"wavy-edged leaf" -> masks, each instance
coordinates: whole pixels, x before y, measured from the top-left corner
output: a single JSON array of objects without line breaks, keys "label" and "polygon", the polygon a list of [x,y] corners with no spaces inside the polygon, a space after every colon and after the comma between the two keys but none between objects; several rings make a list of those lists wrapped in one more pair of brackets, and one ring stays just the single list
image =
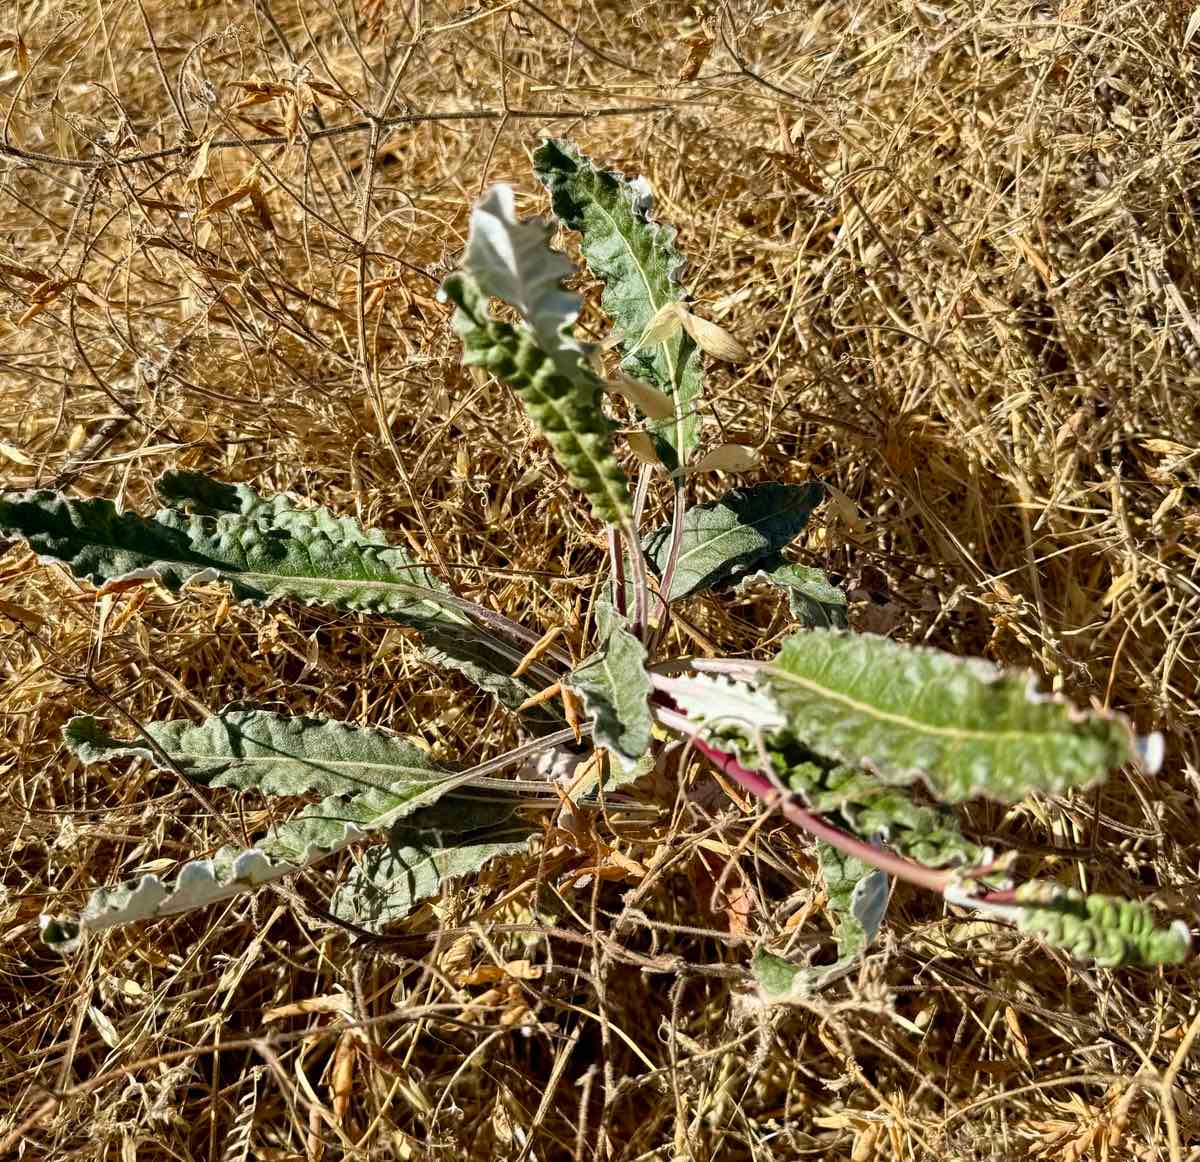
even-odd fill
[{"label": "wavy-edged leaf", "polygon": [[1191,954],[1191,936],[1187,925],[1178,919],[1164,928],[1152,908],[1141,902],[1097,894],[1088,895],[1077,889],[1053,882],[1035,880],[1019,885],[1011,895],[1012,903],[975,898],[968,892],[949,887],[945,892],[947,901],[1015,924],[1021,931],[1034,935],[1052,947],[1066,951],[1078,961],[1109,969],[1126,966],[1149,967],[1182,964]]},{"label": "wavy-edged leaf", "polygon": [[[528,226],[499,216],[505,205],[493,202],[485,215],[477,208],[473,213],[464,269],[446,278],[438,296],[457,305],[453,325],[463,343],[465,364],[481,367],[512,388],[522,402],[531,421],[542,431],[571,483],[586,495],[598,520],[625,526],[633,510],[627,480],[613,449],[615,427],[602,411],[603,385],[568,334],[576,312],[574,296],[562,295],[557,301],[564,312],[556,321],[546,316],[547,295],[529,290],[515,306],[533,301],[541,314],[520,328],[490,317],[485,287],[498,281],[482,263],[500,245],[497,236],[505,226],[515,234],[507,253],[512,265],[524,263],[532,267],[520,277],[510,270],[498,283],[503,286],[511,282],[540,286],[561,267],[561,257],[545,246],[544,227],[536,227],[542,238],[537,250],[529,246]],[[476,235],[485,229],[491,241],[486,249],[474,245]]]},{"label": "wavy-edged leaf", "polygon": [[835,981],[850,971],[876,936],[886,911],[890,884],[884,873],[822,842],[817,843],[818,866],[827,891],[826,909],[833,921],[837,943],[838,958],[834,964],[817,967],[797,964],[760,949],[752,963],[752,972],[766,1000],[778,1003],[803,998]]},{"label": "wavy-edged leaf", "polygon": [[[453,820],[465,835],[494,821],[501,834],[473,835],[463,855],[443,850],[422,873],[427,880],[480,866],[482,843],[511,843],[518,824],[511,820],[512,803],[465,792],[438,802],[457,785],[455,775],[432,762],[425,750],[403,737],[342,722],[311,718],[287,718],[264,711],[233,707],[203,722],[175,721],[149,724],[145,736],[125,743],[114,738],[90,715],[71,719],[64,732],[68,746],[86,764],[129,755],[145,757],[161,769],[177,769],[200,783],[279,795],[321,794],[322,800],[272,828],[250,848],[222,847],[213,857],[184,864],[172,881],[148,874],[135,883],[97,890],[77,919],[44,919],[43,936],[46,941],[67,951],[84,929],[96,930],[193,909],[224,900],[300,870],[375,832],[427,837],[435,828],[450,833]],[[407,831],[394,830],[411,817],[416,820]]]},{"label": "wavy-edged leaf", "polygon": [[167,472],[156,486],[166,505],[151,517],[120,511],[105,499],[75,500],[50,491],[0,494],[0,532],[23,536],[42,559],[58,562],[99,586],[152,578],[176,591],[191,582],[219,580],[229,584],[237,598],[263,604],[284,600],[385,614],[423,633],[435,660],[459,670],[510,706],[519,705],[534,688],[510,677],[523,652],[480,627],[448,603],[450,589],[378,532],[322,507],[302,507],[286,496],[263,496],[246,485],[227,485],[193,472]]},{"label": "wavy-edged leaf", "polygon": [[651,219],[652,196],[645,178],[630,180],[621,174],[600,169],[569,142],[548,139],[533,154],[535,173],[551,194],[554,213],[569,227],[582,235],[582,251],[591,271],[605,282],[601,305],[614,323],[624,354],[622,367],[628,374],[651,383],[674,398],[675,418],[654,424],[652,428],[670,451],[669,468],[681,467],[698,438],[699,422],[696,412],[702,394],[704,370],[694,338],[681,329],[659,344],[639,346],[647,327],[666,305],[688,299],[679,279],[686,263],[676,246],[676,229]]},{"label": "wavy-edged leaf", "polygon": [[790,612],[794,619],[806,628],[847,629],[848,625],[847,599],[845,593],[832,584],[823,570],[784,561],[773,566],[769,563],[744,578],[738,587],[739,591],[757,583],[767,583],[786,592]]},{"label": "wavy-edged leaf", "polygon": [[547,240],[555,227],[536,218],[518,222],[512,187],[502,184],[490,188],[472,208],[468,241],[462,268],[473,277],[484,294],[498,298],[516,309],[535,337],[541,350],[552,358],[562,374],[571,377],[589,374],[579,368],[587,353],[571,332],[581,307],[580,296],[563,288],[562,280],[575,274],[575,267],[565,255],[550,248]]},{"label": "wavy-edged leaf", "polygon": [[608,748],[630,762],[640,760],[649,749],[653,724],[649,701],[653,688],[646,667],[647,655],[645,647],[626,627],[623,621],[607,603],[601,602],[596,609],[599,635],[603,643],[601,649],[574,669],[567,682],[582,695],[586,712],[594,718],[594,740],[597,745]]},{"label": "wavy-edged leaf", "polygon": [[1093,963],[1102,968],[1129,966],[1149,967],[1182,964],[1191,953],[1191,938],[1187,925],[1178,920],[1165,927],[1160,927],[1154,911],[1144,903],[1097,894],[1087,895],[1077,889],[1046,881],[1030,881],[1017,888],[1015,894],[1018,906],[1011,911],[1019,929],[1037,936],[1052,946],[1063,949],[1080,961]]},{"label": "wavy-edged leaf", "polygon": [[432,801],[441,791],[436,787],[411,796],[371,789],[349,799],[330,797],[308,806],[289,821],[274,826],[250,848],[221,847],[212,858],[185,863],[173,879],[165,880],[156,875],[144,875],[137,882],[95,891],[81,913],[72,919],[42,917],[42,940],[64,952],[71,951],[84,930],[96,931],[167,915],[183,913],[251,891],[318,862],[373,833],[386,831],[399,819]]},{"label": "wavy-edged leaf", "polygon": [[792,735],[814,751],[840,763],[866,766],[881,783],[903,785],[923,779],[939,800],[953,804],[979,795],[1014,803],[1033,790],[1057,793],[1096,782],[1121,765],[1140,756],[1130,726],[1117,715],[1081,711],[1056,698],[1038,695],[1029,677],[1005,674],[983,660],[962,659],[932,649],[902,645],[877,636],[813,629],[789,637],[775,660],[761,672],[761,680],[786,714]]},{"label": "wavy-edged leaf", "polygon": [[[680,553],[668,597],[672,601],[737,580],[765,562],[774,560],[779,551],[800,533],[824,495],[824,487],[818,480],[801,485],[768,482],[750,488],[733,490],[715,501],[695,506],[685,512]],[[667,525],[650,533],[643,543],[648,561],[660,576],[669,556],[671,531]]]},{"label": "wavy-edged leaf", "polygon": [[341,721],[278,715],[264,710],[233,706],[199,723],[186,720],[151,722],[143,728],[156,747],[142,736],[125,742],[113,738],[93,716],[76,716],[64,728],[64,740],[75,755],[88,764],[124,756],[144,757],[161,770],[179,770],[189,778],[210,786],[260,791],[270,795],[353,796],[372,789],[395,795],[418,795],[453,777],[453,773],[433,762],[425,749],[406,737]]},{"label": "wavy-edged leaf", "polygon": [[[68,565],[75,574],[98,584],[152,578],[175,590],[192,580],[222,580],[229,583],[238,597],[263,602],[287,597],[310,604],[393,613],[421,621],[445,616],[429,574],[402,551],[363,534],[331,537],[325,525],[334,519],[326,512],[299,509],[282,497],[265,502],[244,486],[239,486],[239,512],[187,513],[176,507],[166,507],[150,518],[132,512],[120,513],[109,500],[97,499],[76,500],[48,491],[0,496],[0,528],[24,537],[42,557]],[[167,479],[178,482],[184,474],[172,473]]]},{"label": "wavy-edged leaf", "polygon": [[[757,738],[752,739],[742,722],[748,714],[722,716],[716,709],[701,706],[699,716],[716,725],[724,719],[735,726],[719,729],[720,747],[733,751],[744,767],[761,768],[764,753],[770,758],[775,778],[800,798],[807,809],[826,816],[830,822],[867,841],[880,843],[928,867],[973,866],[986,862],[985,850],[962,835],[955,812],[944,806],[916,802],[907,788],[883,785],[871,772],[823,759],[807,747],[790,739],[785,731],[772,731],[772,723],[764,717]],[[764,689],[746,686],[759,699],[770,697]],[[658,688],[667,689],[660,678]]]},{"label": "wavy-edged leaf", "polygon": [[[535,689],[535,684],[510,677],[522,657],[522,650],[476,624],[460,610],[439,602],[441,595],[453,596],[449,588],[420,563],[412,561],[404,551],[389,543],[383,531],[365,528],[352,518],[335,514],[323,506],[301,506],[285,495],[262,496],[247,485],[229,485],[190,471],[167,471],[156,483],[156,490],[166,505],[204,516],[252,518],[303,543],[322,537],[332,543],[368,551],[377,546],[386,550],[388,563],[399,571],[407,561],[411,577],[423,587],[424,605],[381,610],[422,633],[425,654],[433,664],[456,670],[510,709],[519,706]],[[528,717],[545,725],[559,721],[556,716],[537,706]]]},{"label": "wavy-edged leaf", "polygon": [[515,814],[512,805],[499,800],[476,798],[466,801],[449,798],[399,821],[390,830],[386,844],[369,847],[330,902],[333,914],[375,932],[407,914],[415,904],[437,892],[446,880],[480,871],[491,859],[524,850],[537,826]]}]

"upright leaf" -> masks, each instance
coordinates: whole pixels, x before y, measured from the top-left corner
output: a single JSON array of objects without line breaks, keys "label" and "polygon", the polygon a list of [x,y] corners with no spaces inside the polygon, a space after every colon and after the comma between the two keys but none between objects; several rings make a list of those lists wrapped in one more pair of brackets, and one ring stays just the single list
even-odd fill
[{"label": "upright leaf", "polygon": [[167,472],[156,485],[166,505],[151,517],[119,511],[105,499],[76,500],[48,491],[0,494],[0,532],[24,537],[43,559],[56,561],[97,585],[151,578],[174,590],[192,582],[219,580],[228,583],[237,597],[264,605],[283,600],[384,614],[422,632],[436,660],[460,670],[510,706],[519,705],[534,688],[510,677],[524,651],[480,627],[452,604],[450,590],[403,550],[388,543],[384,535],[321,507],[303,507],[285,496],[263,496],[245,485],[225,485],[192,472]]},{"label": "upright leaf", "polygon": [[848,625],[847,596],[829,581],[825,573],[818,569],[780,560],[777,564],[768,560],[755,572],[745,577],[738,587],[739,591],[758,582],[763,582],[783,590],[787,596],[789,608],[793,618],[806,628],[846,629]]},{"label": "upright leaf", "polygon": [[[511,387],[522,401],[531,420],[542,431],[572,484],[584,493],[598,519],[614,524],[627,525],[632,510],[627,481],[613,450],[612,438],[615,428],[602,411],[603,384],[590,367],[570,329],[578,313],[578,297],[562,290],[558,282],[571,266],[546,243],[548,228],[540,223],[520,223],[515,218],[511,190],[497,186],[473,210],[463,270],[446,278],[439,295],[457,305],[453,326],[463,341],[465,363],[483,368]],[[519,328],[490,317],[488,294],[503,295],[521,313],[526,325]]]},{"label": "upright leaf", "polygon": [[881,783],[903,785],[923,779],[940,800],[953,804],[979,795],[1014,803],[1034,789],[1055,793],[1097,782],[1112,769],[1139,756],[1138,748],[1128,724],[1116,715],[1081,711],[1058,699],[1037,694],[1029,678],[1004,674],[982,660],[962,659],[931,649],[901,645],[873,635],[853,635],[826,630],[812,630],[789,637],[776,659],[762,671],[762,683],[786,714],[791,735],[819,754],[843,764],[867,766]]},{"label": "upright leaf", "polygon": [[505,184],[489,189],[472,210],[468,243],[462,266],[475,280],[484,294],[501,299],[516,309],[534,335],[541,350],[552,358],[563,376],[591,378],[587,369],[579,367],[587,354],[571,332],[580,312],[580,296],[563,288],[562,280],[576,274],[572,262],[547,244],[553,227],[537,219],[517,221],[513,191]]},{"label": "upright leaf", "polygon": [[447,880],[479,871],[494,858],[523,851],[537,826],[515,814],[512,805],[502,800],[477,797],[467,801],[449,798],[397,822],[390,830],[386,844],[369,847],[330,902],[333,914],[375,932],[407,914],[417,903],[438,891]]},{"label": "upright leaf", "polygon": [[696,413],[704,384],[701,359],[693,337],[680,328],[662,342],[641,346],[642,337],[653,319],[670,303],[686,301],[687,295],[679,281],[686,261],[676,248],[676,229],[651,219],[652,196],[644,177],[631,181],[621,174],[600,169],[569,142],[548,139],[534,154],[535,173],[551,193],[554,212],[568,227],[582,234],[582,252],[592,272],[606,282],[601,304],[614,323],[624,355],[622,367],[631,376],[648,382],[674,398],[674,419],[654,424],[652,429],[671,452],[667,467],[681,467],[698,440],[699,422]]},{"label": "upright leaf", "polygon": [[645,647],[607,603],[601,603],[597,616],[599,635],[603,643],[600,650],[575,668],[568,681],[583,697],[585,709],[595,722],[593,737],[597,745],[606,747],[632,764],[647,754],[651,739],[652,719],[649,701],[653,688],[646,667],[647,655]]},{"label": "upright leaf", "polygon": [[[771,482],[729,492],[718,500],[690,508],[685,512],[681,547],[668,598],[672,601],[735,581],[761,565],[776,560],[779,551],[801,532],[824,496],[824,487],[818,480],[800,486]],[[649,534],[643,545],[649,562],[661,576],[670,552],[670,526],[665,526]]]}]

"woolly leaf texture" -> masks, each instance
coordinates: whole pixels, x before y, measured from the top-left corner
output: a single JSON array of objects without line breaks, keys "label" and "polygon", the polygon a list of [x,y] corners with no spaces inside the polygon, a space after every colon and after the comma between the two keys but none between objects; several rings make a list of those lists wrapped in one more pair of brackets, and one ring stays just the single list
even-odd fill
[{"label": "woolly leaf texture", "polygon": [[633,378],[645,381],[672,397],[675,416],[651,425],[668,468],[681,467],[699,440],[698,410],[704,385],[701,355],[692,337],[680,328],[663,343],[639,345],[646,328],[662,308],[688,298],[679,280],[686,262],[676,245],[676,229],[652,219],[653,195],[645,178],[629,179],[622,174],[601,169],[567,141],[546,140],[533,155],[535,173],[550,192],[555,215],[582,236],[582,254],[592,272],[605,283],[600,304],[612,320],[623,354],[622,369]]}]

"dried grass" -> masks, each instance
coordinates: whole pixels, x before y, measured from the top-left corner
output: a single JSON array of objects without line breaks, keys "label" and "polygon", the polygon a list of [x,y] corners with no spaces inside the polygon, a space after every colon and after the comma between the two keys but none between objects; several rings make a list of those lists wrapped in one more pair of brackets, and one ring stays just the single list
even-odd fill
[{"label": "dried grass", "polygon": [[[0,18],[0,474],[6,488],[56,482],[145,504],[154,474],[184,465],[319,499],[406,538],[460,586],[540,630],[562,622],[576,654],[603,547],[510,399],[464,375],[434,287],[460,251],[468,202],[490,181],[512,181],[527,212],[544,208],[526,160],[539,133],[567,134],[599,160],[648,175],[690,254],[699,309],[738,333],[754,360],[711,376],[709,427],[762,446],[764,476],[825,477],[843,494],[804,550],[853,589],[857,625],[1033,668],[1076,699],[1104,701],[1169,734],[1168,763],[1157,780],[1121,776],[1095,796],[969,814],[972,833],[1033,852],[1025,869],[1077,869],[1087,886],[1148,895],[1194,920],[1197,844],[1200,276],[1194,188],[1197,36],[1183,0],[780,5],[750,0],[710,11],[713,47],[682,4],[337,2],[68,5],[32,0]],[[212,848],[222,830],[183,786],[143,769],[79,768],[57,742],[67,713],[114,698],[135,715],[192,714],[240,698],[415,731],[455,762],[497,751],[512,727],[464,684],[427,670],[405,635],[369,620],[230,607],[218,590],[182,602],[149,592],[103,601],[16,545],[0,558],[0,832],[2,836],[0,1129],[31,1158],[332,1158],[1196,1158],[1200,1081],[1188,1055],[1197,973],[1084,972],[1011,932],[946,916],[926,899],[898,890],[885,938],[853,979],[797,1010],[763,1011],[744,992],[749,946],[769,935],[817,950],[828,932],[802,840],[772,821],[760,828],[696,769],[685,797],[664,781],[637,794],[659,812],[611,810],[584,851],[550,843],[423,908],[386,943],[360,945],[316,917],[332,879],[96,940],[82,959],[61,961],[38,949],[37,914],[79,902],[87,889]],[[731,608],[697,602],[677,648],[756,649],[786,628],[777,602],[762,595]],[[319,135],[374,111],[412,121]],[[262,824],[264,811],[219,800],[235,828]],[[535,980],[483,970],[528,958],[542,968]],[[238,110],[256,80],[283,94]],[[647,111],[584,117],[565,111],[641,106]],[[571,888],[575,872],[599,861],[605,875]],[[335,89],[307,116],[315,82]],[[367,1033],[345,1035],[347,1009]]]}]

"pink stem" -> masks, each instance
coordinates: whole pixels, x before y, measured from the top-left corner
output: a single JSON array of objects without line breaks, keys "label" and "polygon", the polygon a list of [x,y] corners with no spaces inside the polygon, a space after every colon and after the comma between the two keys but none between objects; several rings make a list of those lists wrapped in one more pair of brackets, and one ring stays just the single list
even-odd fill
[{"label": "pink stem", "polygon": [[760,773],[743,766],[731,755],[714,747],[697,736],[692,736],[692,743],[702,754],[746,791],[769,802],[779,801],[780,810],[787,819],[816,837],[848,855],[897,877],[941,894],[952,879],[953,872],[935,870],[885,849],[876,847],[830,824],[820,816],[805,809],[793,798],[781,794],[772,782]]}]

